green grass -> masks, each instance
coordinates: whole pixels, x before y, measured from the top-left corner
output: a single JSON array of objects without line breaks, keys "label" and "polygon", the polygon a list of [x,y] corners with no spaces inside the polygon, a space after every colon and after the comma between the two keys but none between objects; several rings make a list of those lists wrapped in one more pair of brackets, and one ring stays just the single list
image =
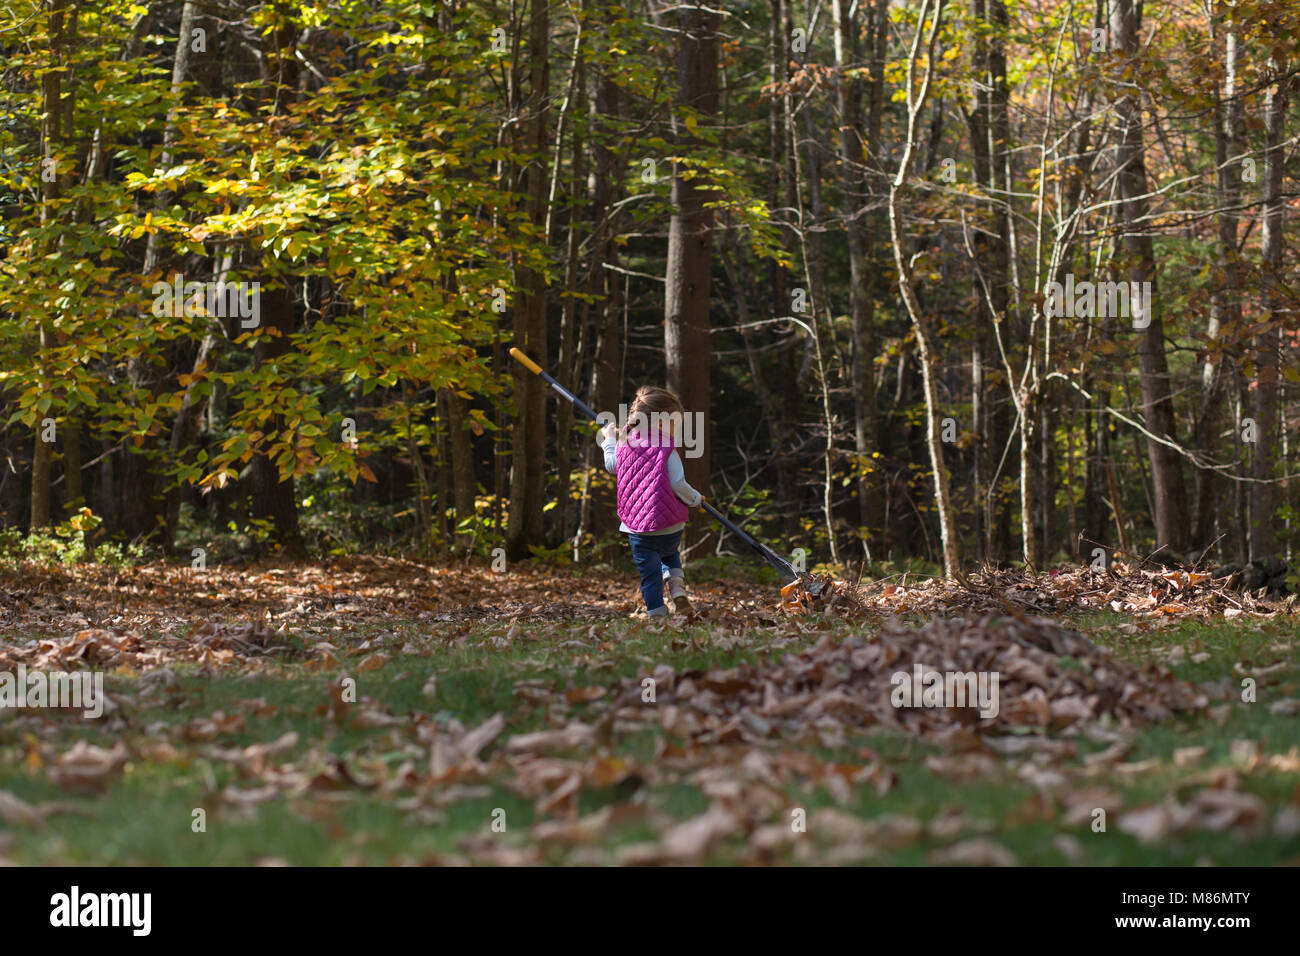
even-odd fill
[{"label": "green grass", "polygon": [[[190,665],[175,665],[176,687],[141,698],[139,674],[112,673],[108,688],[129,698],[114,718],[96,723],[65,715],[0,713],[0,788],[30,803],[59,805],[41,827],[0,819],[0,856],[21,864],[246,864],[270,859],[302,864],[429,862],[475,855],[464,840],[490,838],[544,862],[613,862],[620,846],[654,840],[667,825],[707,810],[710,800],[690,775],[581,791],[579,815],[632,801],[644,807],[575,858],[565,845],[537,845],[528,829],[555,816],[537,812],[533,799],[512,789],[505,771],[456,784],[486,788],[434,806],[441,788],[429,788],[423,813],[400,808],[417,790],[343,786],[279,795],[244,809],[220,798],[226,787],[260,788],[210,751],[268,742],[294,730],[298,745],[273,763],[324,773],[333,754],[356,779],[372,782],[411,760],[422,773],[429,756],[411,728],[338,726],[327,714],[332,686],[343,673],[357,679],[358,707],[473,727],[500,711],[508,723],[495,748],[511,736],[552,726],[544,705],[518,696],[515,684],[527,679],[559,692],[645,675],[660,662],[680,672],[777,659],[820,638],[754,629],[734,648],[715,643],[738,633],[732,628],[659,632],[625,621],[598,627],[602,644],[587,639],[588,627],[521,622],[525,636],[507,646],[492,646],[506,625],[473,626],[452,641],[413,622],[393,620],[334,642],[340,647],[378,634],[390,661],[379,670],[356,674],[357,657],[321,668],[306,657],[203,672]],[[1119,830],[1112,814],[1105,834],[1063,823],[1059,806],[1043,814],[1036,789],[1014,773],[1023,760],[1001,759],[991,775],[961,782],[930,771],[924,757],[952,755],[928,742],[876,729],[851,735],[843,747],[827,750],[795,741],[768,741],[769,749],[809,752],[826,762],[862,764],[868,747],[897,779],[886,793],[858,785],[842,806],[823,784],[798,778],[780,787],[785,806],[767,813],[766,823],[788,822],[790,808],[839,810],[868,821],[899,814],[926,822],[960,810],[964,825],[941,837],[929,836],[877,852],[871,863],[922,864],[935,849],[978,835],[1000,843],[1024,864],[1068,864],[1059,836],[1075,841],[1078,863],[1106,865],[1275,864],[1300,862],[1300,840],[1262,831],[1190,832],[1146,846]],[[1177,795],[1209,773],[1238,767],[1240,788],[1265,800],[1270,818],[1281,806],[1300,801],[1300,777],[1294,757],[1300,718],[1269,713],[1269,703],[1300,693],[1300,660],[1293,621],[1183,623],[1124,634],[1122,617],[1095,615],[1072,623],[1133,662],[1164,661],[1180,678],[1226,682],[1236,689],[1220,713],[1176,718],[1140,730],[1125,762],[1159,761],[1143,774],[1102,771],[1086,783],[1115,792],[1129,809]],[[132,759],[100,794],[71,794],[52,779],[47,763],[80,739],[108,748],[123,739]],[[662,731],[652,726],[614,733],[599,753],[623,757],[644,768],[652,759]],[[219,712],[244,718],[210,740],[187,740],[185,727]],[[777,849],[772,861],[815,862],[833,848],[814,838],[808,846]],[[1085,757],[1105,747],[1076,736],[1078,754],[1051,763],[1063,772],[1081,774]],[[1233,741],[1251,741],[1265,759],[1247,771],[1234,762]],[[1258,681],[1258,703],[1239,703],[1241,678],[1281,663]],[[746,858],[741,837],[720,844],[708,861],[729,862]],[[594,721],[608,701],[569,705],[564,719]],[[1206,755],[1192,766],[1175,766],[1175,749],[1206,746]],[[493,835],[490,823],[497,808],[506,811],[507,832]],[[194,809],[206,810],[206,832],[191,830]],[[436,695],[422,693],[429,676],[437,673]],[[414,655],[399,652],[408,641],[419,646]],[[581,762],[586,751],[559,756]]]}]

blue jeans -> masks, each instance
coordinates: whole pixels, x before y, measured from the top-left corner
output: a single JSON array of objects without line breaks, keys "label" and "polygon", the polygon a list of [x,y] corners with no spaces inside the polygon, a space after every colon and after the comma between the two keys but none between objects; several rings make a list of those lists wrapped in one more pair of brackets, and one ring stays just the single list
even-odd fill
[{"label": "blue jeans", "polygon": [[663,568],[682,569],[679,548],[683,532],[679,530],[670,534],[629,534],[629,540],[634,562],[640,574],[642,595],[648,612],[665,606],[663,596]]}]

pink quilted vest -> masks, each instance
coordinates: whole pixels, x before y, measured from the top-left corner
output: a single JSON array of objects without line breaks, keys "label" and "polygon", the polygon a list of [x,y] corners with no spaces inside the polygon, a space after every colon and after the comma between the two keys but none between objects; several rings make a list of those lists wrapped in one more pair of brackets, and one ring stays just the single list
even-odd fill
[{"label": "pink quilted vest", "polygon": [[625,443],[618,444],[616,455],[617,511],[621,521],[635,533],[652,533],[688,520],[689,511],[672,490],[667,471],[667,460],[675,449],[675,444],[650,442],[637,432],[632,432]]}]

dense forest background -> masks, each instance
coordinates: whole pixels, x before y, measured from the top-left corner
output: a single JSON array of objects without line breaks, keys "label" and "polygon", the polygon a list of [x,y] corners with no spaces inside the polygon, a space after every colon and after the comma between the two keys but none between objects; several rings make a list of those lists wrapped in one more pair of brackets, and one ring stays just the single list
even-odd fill
[{"label": "dense forest background", "polygon": [[[45,528],[111,556],[126,547],[221,560],[278,547],[286,557],[366,549],[588,560],[613,540],[618,523],[590,429],[507,354],[518,345],[596,409],[615,411],[641,383],[667,384],[706,419],[705,455],[687,460],[688,478],[759,534],[838,565],[1098,562],[1119,554],[1222,563],[1289,559],[1296,544],[1297,392],[1297,106],[1300,12],[1290,0],[1143,4],[1128,0],[758,0],[702,6],[651,1],[140,3],[19,0],[0,13],[0,516],[10,548]],[[697,556],[718,543],[695,522]]]}]

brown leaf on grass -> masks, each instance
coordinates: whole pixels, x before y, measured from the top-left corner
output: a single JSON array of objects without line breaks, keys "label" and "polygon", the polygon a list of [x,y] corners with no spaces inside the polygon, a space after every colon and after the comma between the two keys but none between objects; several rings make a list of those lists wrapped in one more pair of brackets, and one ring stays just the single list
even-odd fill
[{"label": "brown leaf on grass", "polygon": [[1292,839],[1300,835],[1300,808],[1293,805],[1287,805],[1278,810],[1272,821],[1272,832],[1277,836],[1283,839]]},{"label": "brown leaf on grass", "polygon": [[476,759],[481,751],[501,734],[505,726],[505,719],[501,713],[497,713],[477,727],[467,732],[455,743],[463,759]]},{"label": "brown leaf on grass", "polygon": [[554,753],[572,749],[591,742],[594,738],[594,727],[579,722],[575,722],[561,729],[541,731],[513,736],[507,741],[506,750],[512,753]]},{"label": "brown leaf on grass", "polygon": [[300,737],[296,731],[289,731],[270,743],[256,743],[241,748],[225,749],[213,748],[208,751],[208,755],[215,759],[233,764],[243,776],[259,776],[268,770],[270,760],[288,753],[297,747]]},{"label": "brown leaf on grass", "polygon": [[926,757],[924,763],[931,772],[955,781],[967,782],[986,776],[992,776],[1000,771],[1002,763],[984,753],[968,753],[956,755]]},{"label": "brown leaf on grass", "polygon": [[1013,853],[1005,847],[987,838],[978,837],[931,852],[928,857],[929,862],[936,865],[956,865],[1009,867],[1018,865]]},{"label": "brown leaf on grass", "polygon": [[184,739],[192,741],[207,741],[212,740],[222,735],[237,733],[244,728],[246,720],[243,714],[235,714],[227,715],[222,711],[218,711],[206,718],[195,718],[188,723],[182,732]]},{"label": "brown leaf on grass", "polygon": [[576,798],[583,786],[583,775],[579,772],[573,772],[550,794],[538,800],[535,806],[538,814],[549,814],[565,808],[566,815],[575,816],[577,808]]},{"label": "brown leaf on grass", "polygon": [[1286,754],[1271,754],[1265,760],[1265,764],[1269,767],[1283,773],[1293,774],[1300,773],[1300,747],[1292,746]]},{"label": "brown leaf on grass", "polygon": [[504,717],[499,712],[472,730],[467,730],[456,720],[443,727],[427,723],[419,725],[416,731],[421,740],[428,742],[430,755],[429,774],[433,781],[475,772],[480,752],[499,736],[505,725]]},{"label": "brown leaf on grass", "polygon": [[1132,778],[1158,770],[1162,763],[1161,757],[1153,757],[1142,761],[1119,763],[1113,765],[1112,770],[1120,776]]},{"label": "brown leaf on grass", "polygon": [[540,848],[535,846],[521,848],[504,842],[502,834],[489,834],[464,837],[457,841],[457,845],[472,858],[475,864],[495,866],[531,866],[541,862]]},{"label": "brown leaf on grass", "polygon": [[324,769],[313,775],[307,783],[307,789],[330,791],[350,789],[372,789],[377,787],[379,781],[360,779],[353,774],[344,758],[331,754]]},{"label": "brown leaf on grass", "polygon": [[912,816],[896,814],[887,814],[868,821],[868,838],[872,843],[889,850],[897,850],[917,842],[924,835],[925,826],[920,820]]},{"label": "brown leaf on grass", "polygon": [[1259,760],[1258,744],[1255,740],[1247,739],[1237,739],[1230,742],[1229,753],[1231,758],[1234,763],[1246,769],[1252,769]]},{"label": "brown leaf on grass", "polygon": [[1109,747],[1104,750],[1086,755],[1083,760],[1086,766],[1093,767],[1099,767],[1112,765],[1125,757],[1132,748],[1132,742],[1127,739],[1122,739],[1115,742]]},{"label": "brown leaf on grass", "polygon": [[221,801],[243,808],[248,808],[274,799],[280,794],[280,790],[277,786],[270,784],[261,787],[244,789],[238,788],[232,784],[226,786],[221,794]]},{"label": "brown leaf on grass", "polygon": [[212,650],[227,650],[243,657],[250,657],[269,652],[278,645],[283,643],[287,635],[282,631],[273,631],[263,620],[253,620],[236,623],[213,625],[207,621],[202,629],[197,629],[190,635],[194,645]]},{"label": "brown leaf on grass", "polygon": [[1035,793],[1012,809],[1006,818],[1006,824],[1014,826],[1024,826],[1054,820],[1057,815],[1057,809],[1055,801],[1045,788]]},{"label": "brown leaf on grass", "polygon": [[1005,756],[1025,755],[1038,753],[1059,757],[1072,756],[1078,747],[1073,740],[1065,740],[1034,734],[1021,735],[999,737],[985,736],[981,741],[983,746]]},{"label": "brown leaf on grass", "polygon": [[80,740],[51,765],[51,775],[59,785],[72,790],[94,792],[102,791],[111,779],[119,773],[128,760],[128,751],[123,741],[118,741],[111,750],[99,747]]},{"label": "brown leaf on grass", "polygon": [[339,726],[345,725],[350,718],[355,704],[345,697],[345,690],[342,679],[331,684],[329,688],[329,702],[325,707],[318,709],[317,713],[324,713],[328,720]]},{"label": "brown leaf on grass", "polygon": [[1051,846],[1064,857],[1069,864],[1077,864],[1082,862],[1084,855],[1082,845],[1078,839],[1068,834],[1059,834],[1052,839]]},{"label": "brown leaf on grass", "polygon": [[1183,767],[1191,766],[1203,759],[1208,752],[1208,748],[1204,746],[1194,746],[1190,747],[1176,748],[1173,753],[1174,766]]},{"label": "brown leaf on grass", "polygon": [[404,725],[409,722],[409,717],[394,715],[373,706],[361,706],[353,717],[352,726],[359,729],[370,729]]},{"label": "brown leaf on grass", "polygon": [[1060,698],[1050,701],[1050,712],[1051,722],[1054,727],[1061,727],[1068,726],[1082,720],[1089,720],[1094,718],[1096,699],[1092,698],[1091,702],[1082,695],[1074,695],[1067,697]]},{"label": "brown leaf on grass", "polygon": [[1109,816],[1119,813],[1124,805],[1118,792],[1101,787],[1086,787],[1078,790],[1067,790],[1061,795],[1067,806],[1061,818],[1061,823],[1070,828],[1090,826],[1095,818],[1095,810],[1102,809]]},{"label": "brown leaf on grass", "polygon": [[[873,830],[865,821],[849,813],[832,808],[822,808],[815,811],[808,820],[807,832],[821,843],[828,844],[851,843],[864,843]],[[786,823],[785,828],[790,831],[790,825]]]},{"label": "brown leaf on grass", "polygon": [[722,839],[736,832],[738,828],[736,819],[730,811],[716,803],[704,813],[670,827],[661,838],[661,850],[666,858],[681,862],[697,862]]},{"label": "brown leaf on grass", "polygon": [[796,843],[802,836],[787,823],[764,824],[754,830],[749,836],[749,845],[762,853],[769,853]]},{"label": "brown leaf on grass", "polygon": [[389,659],[387,655],[380,652],[376,652],[366,657],[356,666],[359,673],[364,673],[380,669],[385,666]]},{"label": "brown leaf on grass", "polygon": [[597,843],[605,834],[614,815],[613,807],[608,805],[593,813],[574,821],[547,820],[534,825],[529,831],[531,838],[539,843],[556,843],[576,845],[588,845]]},{"label": "brown leaf on grass", "polygon": [[1121,815],[1117,825],[1120,830],[1137,838],[1140,842],[1149,844],[1158,842],[1173,834],[1180,832],[1189,826],[1196,817],[1196,811],[1173,800],[1168,800],[1163,803],[1145,806]]},{"label": "brown leaf on grass", "polygon": [[588,785],[598,789],[602,789],[620,784],[632,775],[634,766],[627,758],[619,756],[603,756],[589,762],[584,768],[584,772]]},{"label": "brown leaf on grass", "polygon": [[[948,841],[963,835],[969,836],[991,830],[994,826],[993,821],[969,817],[962,807],[949,806],[941,809],[925,826],[926,835],[934,839]],[[1027,804],[1039,807],[1039,797],[1030,797]]]},{"label": "brown leaf on grass", "polygon": [[1011,658],[1004,666],[1003,674],[1008,677],[1016,678],[1037,686],[1045,690],[1050,689],[1051,683],[1043,664],[1027,658],[1017,656]]},{"label": "brown leaf on grass", "polygon": [[1000,716],[1005,718],[1008,722],[1024,726],[1046,728],[1051,724],[1051,704],[1046,694],[1040,687],[1034,686],[1009,705],[1004,705]]},{"label": "brown leaf on grass", "polygon": [[1263,801],[1253,794],[1227,789],[1207,788],[1198,792],[1189,802],[1189,808],[1195,811],[1197,815],[1193,825],[1198,829],[1219,833],[1231,830],[1245,829],[1258,830],[1265,824],[1267,808]]},{"label": "brown leaf on grass", "polygon": [[1068,782],[1066,776],[1060,771],[1051,767],[1046,767],[1033,762],[1026,762],[1019,767],[1016,776],[1021,780],[1041,791],[1055,791],[1065,787]]},{"label": "brown leaf on grass", "polygon": [[333,644],[323,641],[313,643],[313,650],[322,656],[327,662],[336,664],[341,663],[341,659],[338,655],[338,649]]},{"label": "brown leaf on grass", "polygon": [[0,790],[0,820],[14,826],[40,826],[44,821],[44,816],[37,807],[19,798],[7,791]]}]

